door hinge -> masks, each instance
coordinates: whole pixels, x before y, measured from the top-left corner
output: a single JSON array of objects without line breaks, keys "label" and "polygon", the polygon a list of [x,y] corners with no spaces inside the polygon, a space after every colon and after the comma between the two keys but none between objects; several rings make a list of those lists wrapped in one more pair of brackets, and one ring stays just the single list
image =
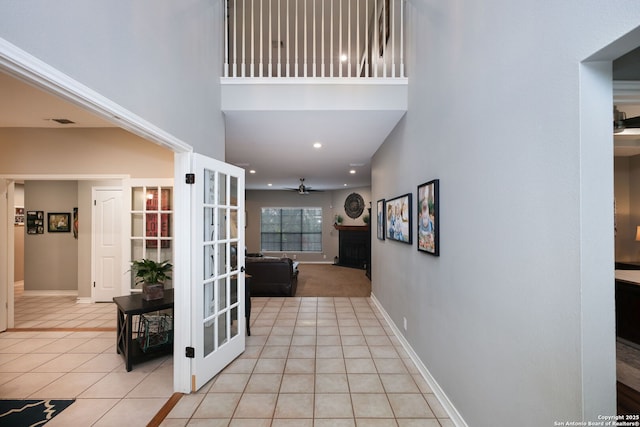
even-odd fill
[{"label": "door hinge", "polygon": [[96,287],[96,283],[94,280],[93,285],[94,289]]},{"label": "door hinge", "polygon": [[195,182],[195,174],[193,173],[187,173],[185,177],[185,180],[186,184],[194,184]]},{"label": "door hinge", "polygon": [[186,347],[185,352],[185,356],[188,358],[195,358],[195,348],[193,347]]},{"label": "door hinge", "polygon": [[97,207],[97,203],[96,200],[93,201],[95,207],[96,205]]}]

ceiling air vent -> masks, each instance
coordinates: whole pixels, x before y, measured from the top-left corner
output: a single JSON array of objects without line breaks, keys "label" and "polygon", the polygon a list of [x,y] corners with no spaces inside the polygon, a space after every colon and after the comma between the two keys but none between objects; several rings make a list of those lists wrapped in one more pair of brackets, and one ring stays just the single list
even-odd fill
[{"label": "ceiling air vent", "polygon": [[60,124],[74,124],[76,123],[68,119],[61,118],[55,119],[56,118],[52,119],[51,120],[56,122]]}]

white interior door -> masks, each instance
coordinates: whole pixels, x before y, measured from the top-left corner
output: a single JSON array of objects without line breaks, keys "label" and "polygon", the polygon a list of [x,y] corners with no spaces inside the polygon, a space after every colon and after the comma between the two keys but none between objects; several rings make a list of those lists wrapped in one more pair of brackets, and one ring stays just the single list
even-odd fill
[{"label": "white interior door", "polygon": [[123,189],[107,189],[93,188],[92,236],[93,242],[93,276],[92,299],[96,302],[111,302],[113,298],[122,294],[122,282],[125,276],[122,266],[122,249],[123,241],[122,232],[123,202]]},{"label": "white interior door", "polygon": [[245,246],[244,225],[245,220],[244,201],[245,181],[243,169],[194,153],[195,184],[192,190],[192,223],[194,227],[192,254],[192,342],[194,346],[194,357],[192,365],[192,391],[196,391],[244,351],[246,326],[245,321],[244,251]]}]

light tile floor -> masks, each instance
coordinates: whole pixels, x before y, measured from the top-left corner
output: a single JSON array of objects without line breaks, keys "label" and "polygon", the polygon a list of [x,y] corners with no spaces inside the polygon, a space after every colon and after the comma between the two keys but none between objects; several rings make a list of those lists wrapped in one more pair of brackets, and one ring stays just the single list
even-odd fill
[{"label": "light tile floor", "polygon": [[[161,426],[363,427],[450,427],[454,425],[382,317],[369,298],[306,298],[252,298],[252,336],[247,337],[245,352],[197,393],[183,396]],[[135,366],[131,372],[126,372],[123,359],[115,350],[115,331],[22,331],[0,333],[0,398],[77,398],[76,402],[50,422],[46,426],[121,426],[125,420],[128,426],[145,426],[172,394],[172,356],[161,358]],[[115,327],[115,307],[111,304],[76,304],[72,297],[46,297],[46,302],[34,300],[42,297],[16,295],[16,328],[52,326],[31,316],[36,305],[44,313],[61,328],[71,327],[69,322],[78,322],[75,328]]]}]

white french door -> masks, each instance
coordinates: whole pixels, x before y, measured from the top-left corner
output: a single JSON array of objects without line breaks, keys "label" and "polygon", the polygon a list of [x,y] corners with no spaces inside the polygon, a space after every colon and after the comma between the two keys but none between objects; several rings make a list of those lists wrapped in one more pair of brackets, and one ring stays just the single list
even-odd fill
[{"label": "white french door", "polygon": [[244,207],[245,181],[243,169],[194,153],[195,184],[192,189],[192,223],[194,227],[192,239],[192,291],[192,342],[194,346],[194,357],[192,365],[192,391],[196,391],[244,351],[245,347],[245,292],[244,267],[245,239],[244,232],[245,212]]}]

